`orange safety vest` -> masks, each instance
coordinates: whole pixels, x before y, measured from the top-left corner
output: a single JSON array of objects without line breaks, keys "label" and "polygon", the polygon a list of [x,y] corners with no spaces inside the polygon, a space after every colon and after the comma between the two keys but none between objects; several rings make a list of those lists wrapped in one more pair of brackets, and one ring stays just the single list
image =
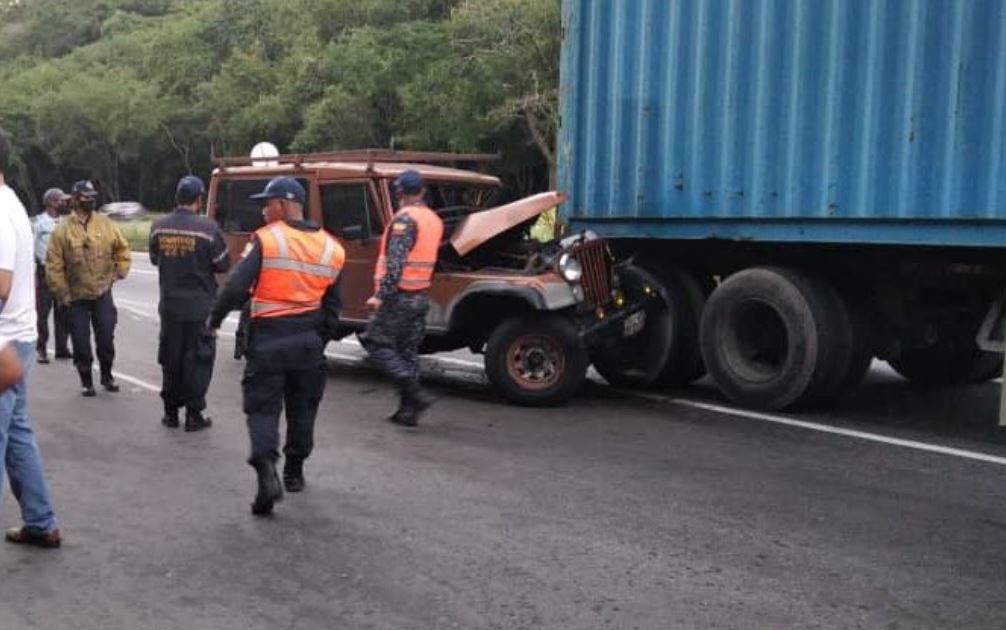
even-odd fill
[{"label": "orange safety vest", "polygon": [[[403,207],[395,216],[407,215],[415,222],[417,229],[416,241],[408,256],[397,286],[401,291],[412,292],[425,290],[430,288],[439,249],[444,230],[442,221],[436,213],[424,204]],[[395,221],[391,222],[386,229],[381,242],[380,254],[375,271],[375,293],[379,289],[380,283],[386,273],[386,247]]]},{"label": "orange safety vest", "polygon": [[262,266],[256,285],[252,291],[251,318],[284,317],[320,309],[323,296],[329,287],[336,282],[345,261],[345,251],[337,241],[323,230],[309,232],[296,229],[279,220],[262,228],[255,232],[260,244],[262,253]]}]

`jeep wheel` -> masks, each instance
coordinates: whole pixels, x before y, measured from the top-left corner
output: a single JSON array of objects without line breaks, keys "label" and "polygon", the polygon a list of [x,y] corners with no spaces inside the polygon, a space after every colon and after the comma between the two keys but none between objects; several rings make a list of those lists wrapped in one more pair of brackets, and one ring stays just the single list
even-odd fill
[{"label": "jeep wheel", "polygon": [[489,338],[486,349],[485,368],[489,380],[505,399],[516,404],[531,406],[545,406],[562,404],[574,395],[585,379],[588,363],[587,353],[572,323],[564,317],[553,315],[511,318],[500,324]]}]

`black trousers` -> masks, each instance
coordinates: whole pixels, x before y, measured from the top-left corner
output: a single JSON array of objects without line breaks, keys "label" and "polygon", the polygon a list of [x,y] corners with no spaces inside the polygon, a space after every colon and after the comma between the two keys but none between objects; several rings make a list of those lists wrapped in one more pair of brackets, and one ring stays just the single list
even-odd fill
[{"label": "black trousers", "polygon": [[280,414],[285,410],[287,428],[285,445],[283,451],[287,458],[307,459],[313,449],[314,423],[325,386],[326,374],[324,365],[307,369],[279,371],[264,370],[249,361],[242,380],[243,400],[251,444],[251,460],[262,459],[278,460]]},{"label": "black trousers", "polygon": [[191,321],[179,320],[162,316],[159,342],[158,361],[162,368],[162,388],[161,395],[166,411],[173,412],[183,407],[189,412],[199,412],[206,408],[206,395],[211,381],[215,354],[215,339],[206,333],[204,320]]},{"label": "black trousers", "polygon": [[94,300],[80,300],[72,302],[69,308],[70,335],[72,339],[75,365],[79,371],[90,371],[93,365],[94,355],[92,350],[91,331],[93,327],[98,360],[102,368],[110,370],[115,357],[114,333],[117,322],[117,312],[110,289]]},{"label": "black trousers", "polygon": [[37,329],[38,338],[36,348],[39,355],[44,354],[48,343],[50,332],[48,322],[50,312],[53,312],[55,352],[58,355],[69,355],[69,342],[70,330],[68,320],[68,308],[58,303],[55,299],[46,282],[44,265],[36,265],[36,295]]}]

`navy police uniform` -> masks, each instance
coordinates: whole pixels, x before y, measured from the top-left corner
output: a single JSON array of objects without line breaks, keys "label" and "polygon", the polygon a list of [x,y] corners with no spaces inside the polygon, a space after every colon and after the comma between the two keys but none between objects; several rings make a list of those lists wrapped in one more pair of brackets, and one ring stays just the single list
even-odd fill
[{"label": "navy police uniform", "polygon": [[[283,480],[288,491],[295,492],[303,488],[303,463],[313,450],[314,423],[326,381],[324,347],[337,333],[341,306],[339,273],[345,254],[335,240],[307,220],[286,220],[267,225],[256,232],[219,295],[210,315],[209,327],[216,330],[230,311],[242,309],[251,299],[242,393],[251,446],[249,462],[258,472],[259,490],[251,509],[256,516],[271,513],[273,503],[282,497],[274,465],[279,456],[279,417],[285,411],[287,427],[284,449],[285,462]],[[284,200],[304,205],[306,194],[296,179],[282,177],[272,180],[255,199]]]},{"label": "navy police uniform", "polygon": [[[170,214],[156,223],[152,228],[149,241],[149,257],[159,272],[160,296],[159,310],[161,327],[158,354],[163,379],[161,395],[165,407],[164,425],[171,427],[178,426],[178,413],[181,408],[186,408],[186,430],[196,430],[209,427],[210,421],[201,416],[206,407],[205,397],[211,380],[216,343],[204,328],[217,292],[216,274],[227,272],[229,265],[228,252],[221,231],[215,222],[197,214],[187,207],[178,207]],[[180,204],[191,205],[204,195],[205,190],[202,181],[189,175],[179,182],[177,197]]]}]

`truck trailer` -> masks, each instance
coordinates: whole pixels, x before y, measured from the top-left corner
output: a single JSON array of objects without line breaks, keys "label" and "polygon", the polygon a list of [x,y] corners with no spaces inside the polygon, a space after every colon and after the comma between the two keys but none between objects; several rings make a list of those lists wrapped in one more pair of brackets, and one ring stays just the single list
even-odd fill
[{"label": "truck trailer", "polygon": [[994,379],[1002,375],[1001,308],[995,307],[1006,281],[1006,2],[999,0],[564,0],[560,92],[559,183],[569,198],[562,211],[570,229],[605,236],[619,261],[619,276],[651,285],[661,298],[640,335],[593,350],[591,360],[607,381],[631,387],[678,387],[707,375],[726,396],[746,407],[779,409],[829,404],[859,385],[875,357],[884,360],[911,382],[926,387],[956,386]]}]

